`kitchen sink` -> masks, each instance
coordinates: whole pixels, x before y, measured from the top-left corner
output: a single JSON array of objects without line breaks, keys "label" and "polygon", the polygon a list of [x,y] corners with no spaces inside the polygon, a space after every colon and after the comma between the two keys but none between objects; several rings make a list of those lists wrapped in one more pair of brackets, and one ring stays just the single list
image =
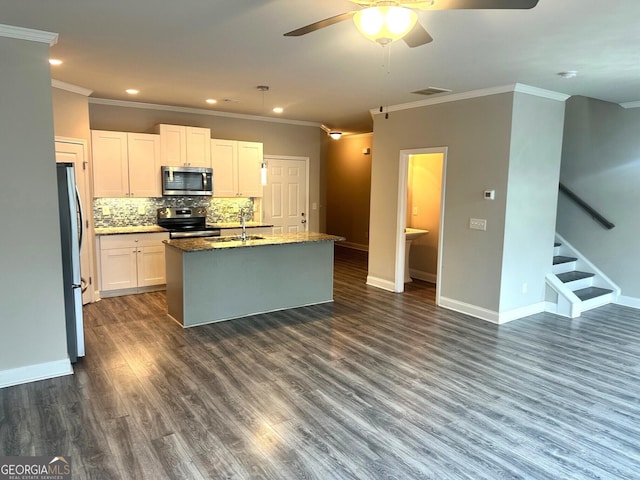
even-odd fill
[{"label": "kitchen sink", "polygon": [[[209,237],[205,240],[215,243],[220,243],[236,241],[242,241],[242,237],[239,235],[232,236]],[[261,240],[266,238],[258,235],[247,235],[246,238],[247,241],[252,240]]]}]

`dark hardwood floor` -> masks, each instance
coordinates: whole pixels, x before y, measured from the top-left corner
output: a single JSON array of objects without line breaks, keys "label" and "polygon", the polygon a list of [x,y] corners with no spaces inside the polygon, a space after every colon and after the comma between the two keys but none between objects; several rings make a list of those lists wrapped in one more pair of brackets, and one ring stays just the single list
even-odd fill
[{"label": "dark hardwood floor", "polygon": [[572,321],[544,313],[499,326],[434,306],[435,288],[419,281],[409,285],[405,294],[392,294],[365,285],[366,255],[337,247],[335,282],[335,302],[184,330],[166,317],[163,292],[107,299],[85,307],[87,356],[76,365],[74,375],[0,390],[0,451],[5,455],[70,455],[77,479],[246,479],[640,479],[640,316],[636,310],[608,305]]}]

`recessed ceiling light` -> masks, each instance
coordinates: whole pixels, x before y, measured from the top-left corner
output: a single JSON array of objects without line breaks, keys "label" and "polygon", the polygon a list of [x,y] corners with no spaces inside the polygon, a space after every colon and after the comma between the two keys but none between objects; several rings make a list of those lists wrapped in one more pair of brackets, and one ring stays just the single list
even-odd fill
[{"label": "recessed ceiling light", "polygon": [[217,100],[211,98],[204,100],[207,102],[205,103],[212,104],[216,104],[217,102]]},{"label": "recessed ceiling light", "polygon": [[274,107],[273,110],[274,113],[279,113],[277,114],[283,113],[283,108],[281,107]]},{"label": "recessed ceiling light", "polygon": [[127,93],[131,95],[135,95],[139,93],[139,90],[135,89],[127,89],[126,92]]},{"label": "recessed ceiling light", "polygon": [[567,71],[559,72],[558,74],[561,78],[566,79],[568,79],[576,77],[578,72],[577,71],[569,70],[571,71]]},{"label": "recessed ceiling light", "polygon": [[49,61],[50,65],[55,66],[61,65],[63,63],[62,60],[51,58]]}]

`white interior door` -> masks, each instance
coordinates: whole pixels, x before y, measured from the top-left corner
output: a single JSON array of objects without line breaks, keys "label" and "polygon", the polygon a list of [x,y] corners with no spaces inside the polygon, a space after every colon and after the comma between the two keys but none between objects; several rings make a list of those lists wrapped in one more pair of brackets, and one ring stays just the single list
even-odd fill
[{"label": "white interior door", "polygon": [[273,224],[273,233],[291,233],[308,231],[308,158],[300,157],[264,157],[267,164],[267,184],[264,189],[263,203],[264,223]]},{"label": "white interior door", "polygon": [[93,301],[93,290],[92,253],[92,237],[89,233],[89,213],[92,207],[89,183],[89,179],[88,162],[86,156],[86,144],[81,140],[76,141],[72,140],[67,141],[65,140],[56,139],[55,145],[57,162],[70,162],[74,164],[75,176],[76,182],[83,207],[84,219],[84,237],[80,253],[81,261],[81,273],[83,284],[82,301],[83,305]]}]

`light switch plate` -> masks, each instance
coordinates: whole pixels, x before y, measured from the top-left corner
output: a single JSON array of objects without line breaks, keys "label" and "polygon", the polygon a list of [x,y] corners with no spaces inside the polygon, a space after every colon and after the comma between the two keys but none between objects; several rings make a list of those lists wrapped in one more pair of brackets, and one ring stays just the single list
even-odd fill
[{"label": "light switch plate", "polygon": [[107,206],[103,206],[101,210],[102,210],[102,215],[105,216],[109,216],[111,215],[110,208]]},{"label": "light switch plate", "polygon": [[486,231],[487,220],[485,219],[470,218],[469,225],[470,230],[471,229],[480,230]]}]

